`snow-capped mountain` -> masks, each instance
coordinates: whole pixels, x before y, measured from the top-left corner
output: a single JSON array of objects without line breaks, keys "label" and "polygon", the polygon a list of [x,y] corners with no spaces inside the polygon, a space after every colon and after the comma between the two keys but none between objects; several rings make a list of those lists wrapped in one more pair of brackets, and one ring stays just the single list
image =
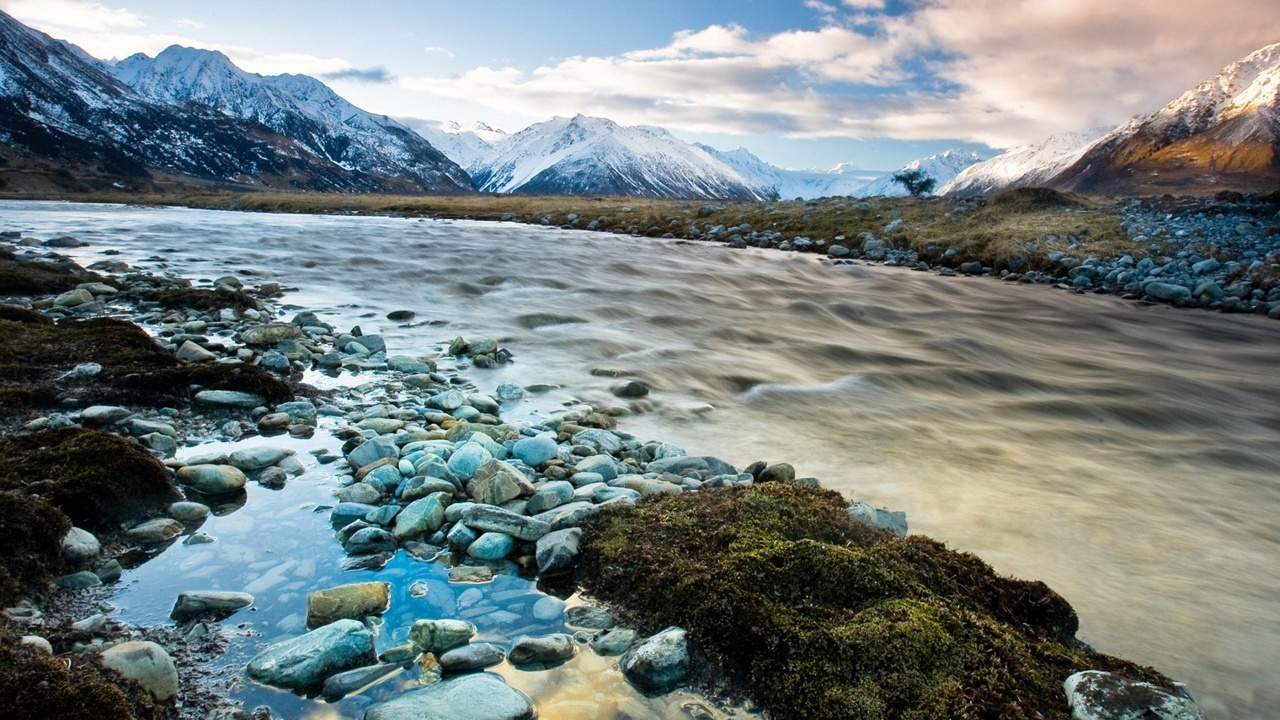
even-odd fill
[{"label": "snow-capped mountain", "polygon": [[1042,143],[1014,147],[995,157],[969,166],[935,192],[939,195],[965,196],[984,194],[1020,187],[1043,186],[1063,170],[1077,162],[1094,143],[1110,131],[1110,127],[1099,127],[1084,132],[1056,134]]},{"label": "snow-capped mountain", "polygon": [[1280,185],[1280,44],[1267,46],[1232,64],[1156,112],[1130,120],[1090,146],[1081,158],[1052,180],[1054,187],[1085,192],[1112,193],[1236,190],[1270,192]]},{"label": "snow-capped mountain", "polygon": [[419,134],[451,160],[469,172],[482,165],[492,153],[495,145],[508,137],[507,133],[493,128],[486,124],[478,121],[466,124],[453,121],[446,122],[433,120],[413,118],[401,118],[401,122]]},{"label": "snow-capped mountain", "polygon": [[703,150],[683,142],[666,133],[638,127],[624,127],[606,119],[581,116],[554,119],[531,126],[495,144],[492,156],[472,173],[476,189],[487,192],[533,194],[592,194],[679,198],[764,199],[763,195],[748,184],[737,172]]},{"label": "snow-capped mountain", "polygon": [[733,169],[764,196],[787,200],[798,198],[807,200],[821,197],[856,196],[867,183],[881,176],[880,172],[862,170],[849,164],[841,164],[830,170],[794,170],[779,168],[762,160],[745,148],[724,152],[703,144],[695,145]]},{"label": "snow-capped mountain", "polygon": [[[943,186],[965,169],[985,159],[980,153],[955,150],[948,150],[941,153],[911,161],[895,172],[919,170],[935,181],[937,189]],[[885,196],[890,197],[900,197],[908,194],[904,186],[892,179],[893,173],[887,173],[868,183],[859,190],[858,196],[867,197]]]},{"label": "snow-capped mountain", "polygon": [[410,180],[418,191],[454,192],[470,190],[470,178],[454,163],[413,130],[385,116],[377,116],[357,108],[315,78],[303,75],[262,76],[241,70],[220,52],[188,48],[172,45],[154,58],[138,54],[105,66],[112,75],[152,101],[173,106],[200,105],[231,117],[260,123],[347,170]]}]

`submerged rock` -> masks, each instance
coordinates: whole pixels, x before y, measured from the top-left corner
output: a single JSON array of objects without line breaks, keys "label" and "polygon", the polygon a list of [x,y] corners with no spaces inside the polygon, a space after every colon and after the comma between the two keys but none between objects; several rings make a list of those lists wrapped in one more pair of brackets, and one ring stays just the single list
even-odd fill
[{"label": "submerged rock", "polygon": [[1110,673],[1098,671],[1084,671],[1072,675],[1063,683],[1074,720],[1204,720],[1204,716],[1193,700],[1169,692],[1149,683],[1132,680]]},{"label": "submerged rock", "polygon": [[219,591],[185,591],[180,594],[169,617],[177,622],[183,622],[204,617],[220,618],[228,616],[239,610],[252,605],[254,598],[249,593]]},{"label": "submerged rock", "polygon": [[688,643],[685,631],[676,627],[671,627],[651,637],[625,654],[620,661],[619,666],[627,680],[645,692],[664,692],[674,689],[686,679],[690,665]]},{"label": "submerged rock", "polygon": [[477,673],[442,681],[425,688],[407,693],[390,701],[373,706],[365,713],[364,720],[527,720],[535,714],[533,703],[523,694],[507,685],[503,680],[491,674]]},{"label": "submerged rock", "polygon": [[390,584],[386,582],[364,582],[344,585],[317,591],[310,594],[307,600],[307,628],[320,627],[341,619],[359,619],[366,616],[382,614],[390,607]]},{"label": "submerged rock", "polygon": [[376,663],[372,633],[360,622],[353,620],[339,620],[301,636],[269,646],[249,662],[248,675],[256,681],[270,686],[288,689],[296,689],[316,686],[333,674]]},{"label": "submerged rock", "polygon": [[575,646],[571,635],[559,633],[542,637],[521,637],[516,640],[508,656],[511,663],[515,665],[542,664],[556,663],[569,658],[575,654]]},{"label": "submerged rock", "polygon": [[506,657],[506,652],[498,646],[488,643],[472,643],[446,652],[438,656],[438,660],[445,673],[460,673],[480,670],[500,664]]},{"label": "submerged rock", "polygon": [[476,628],[471,623],[459,620],[442,619],[438,620],[422,620],[415,622],[410,631],[410,641],[419,652],[440,654],[466,643],[476,634]]},{"label": "submerged rock", "polygon": [[246,477],[240,469],[231,465],[189,465],[178,469],[177,478],[179,483],[191,487],[201,493],[208,495],[218,495],[232,492],[242,489],[246,483]]}]

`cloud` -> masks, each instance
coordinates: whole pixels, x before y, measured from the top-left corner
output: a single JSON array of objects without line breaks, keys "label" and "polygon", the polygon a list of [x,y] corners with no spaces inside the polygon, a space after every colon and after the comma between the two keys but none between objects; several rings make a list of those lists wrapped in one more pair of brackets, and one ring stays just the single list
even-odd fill
[{"label": "cloud", "polygon": [[195,29],[203,29],[204,25],[202,22],[188,18],[181,18],[174,21],[174,24],[180,27]]},{"label": "cloud", "polygon": [[388,84],[394,82],[397,78],[386,68],[381,66],[369,68],[349,68],[333,72],[324,73],[320,75],[321,79],[335,81],[348,81],[360,83],[379,84]]},{"label": "cloud", "polygon": [[453,51],[443,47],[429,46],[423,48],[423,51],[428,54],[443,55],[451,58],[456,56]]},{"label": "cloud", "polygon": [[126,9],[111,9],[91,0],[4,0],[0,5],[4,11],[28,25],[51,25],[64,28],[93,29],[142,27],[144,23],[141,17]]},{"label": "cloud", "polygon": [[[880,0],[843,0],[837,17],[816,30],[792,30],[759,37],[738,25],[717,25],[676,33],[667,44],[612,56],[572,57],[529,71],[482,67],[448,78],[401,78],[400,87],[536,118],[577,113],[600,114],[628,124],[654,124],[692,132],[742,133],[783,132],[795,137],[880,137],[907,140],[948,138],[1004,146],[1041,140],[1049,134],[1121,121],[1134,114],[1154,110],[1239,57],[1280,38],[1268,35],[1280,26],[1280,4],[1270,0],[1220,0],[1214,13],[1206,13],[1198,0],[1056,0],[932,0],[913,4],[911,12],[896,15],[868,12],[884,8]],[[827,16],[836,3],[810,0],[804,5]]]}]

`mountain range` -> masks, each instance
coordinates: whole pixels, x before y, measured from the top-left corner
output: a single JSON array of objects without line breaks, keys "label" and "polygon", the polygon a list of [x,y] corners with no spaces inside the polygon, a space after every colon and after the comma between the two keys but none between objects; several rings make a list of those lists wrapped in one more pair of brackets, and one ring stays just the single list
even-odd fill
[{"label": "mountain range", "polygon": [[[660,127],[624,127],[603,117],[557,117],[509,135],[486,125],[390,117],[366,112],[342,98],[319,80],[305,75],[263,76],[243,71],[220,52],[172,46],[153,58],[142,54],[105,62],[27,27],[0,11],[0,188],[15,191],[120,188],[155,190],[174,185],[369,193],[523,193],[757,200],[906,194],[890,173],[862,170],[844,163],[830,170],[788,170],[768,164],[745,148],[728,151],[682,141]],[[1013,148],[990,160],[971,152],[949,151],[908,163],[902,170],[921,170],[938,183],[937,194],[974,195],[1034,184],[1096,194],[1274,190],[1280,183],[1280,44],[1253,53],[1163,108],[1114,128],[1055,136],[1042,143]]]}]

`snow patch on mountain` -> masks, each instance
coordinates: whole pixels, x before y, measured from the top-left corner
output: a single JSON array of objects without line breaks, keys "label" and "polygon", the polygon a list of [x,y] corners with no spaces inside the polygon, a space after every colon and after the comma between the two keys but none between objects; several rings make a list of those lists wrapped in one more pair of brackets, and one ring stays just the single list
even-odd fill
[{"label": "snow patch on mountain", "polygon": [[[966,152],[958,150],[948,150],[941,153],[911,161],[895,172],[919,170],[936,182],[935,191],[943,187],[965,169],[986,159],[983,154],[976,152]],[[858,195],[864,197],[900,197],[908,194],[904,186],[892,178],[895,173],[888,173],[869,183],[860,189]]]},{"label": "snow patch on mountain", "polygon": [[1041,143],[1013,147],[996,157],[968,166],[935,192],[939,195],[971,195],[984,194],[1019,187],[1031,187],[1045,184],[1062,171],[1077,162],[1096,142],[1110,131],[1110,127],[1098,127],[1083,132],[1065,133],[1053,136]]},{"label": "snow patch on mountain", "polygon": [[768,163],[744,148],[728,151],[720,151],[707,145],[697,144],[698,148],[732,168],[763,196],[784,200],[857,195],[866,184],[879,177],[882,173],[860,169],[849,163],[843,163],[830,170],[799,170],[783,169]]},{"label": "snow patch on mountain", "polygon": [[443,121],[415,118],[400,118],[399,121],[416,132],[447,156],[451,160],[469,172],[483,169],[496,144],[509,137],[507,133],[493,128],[483,122],[461,123],[454,121]]}]

